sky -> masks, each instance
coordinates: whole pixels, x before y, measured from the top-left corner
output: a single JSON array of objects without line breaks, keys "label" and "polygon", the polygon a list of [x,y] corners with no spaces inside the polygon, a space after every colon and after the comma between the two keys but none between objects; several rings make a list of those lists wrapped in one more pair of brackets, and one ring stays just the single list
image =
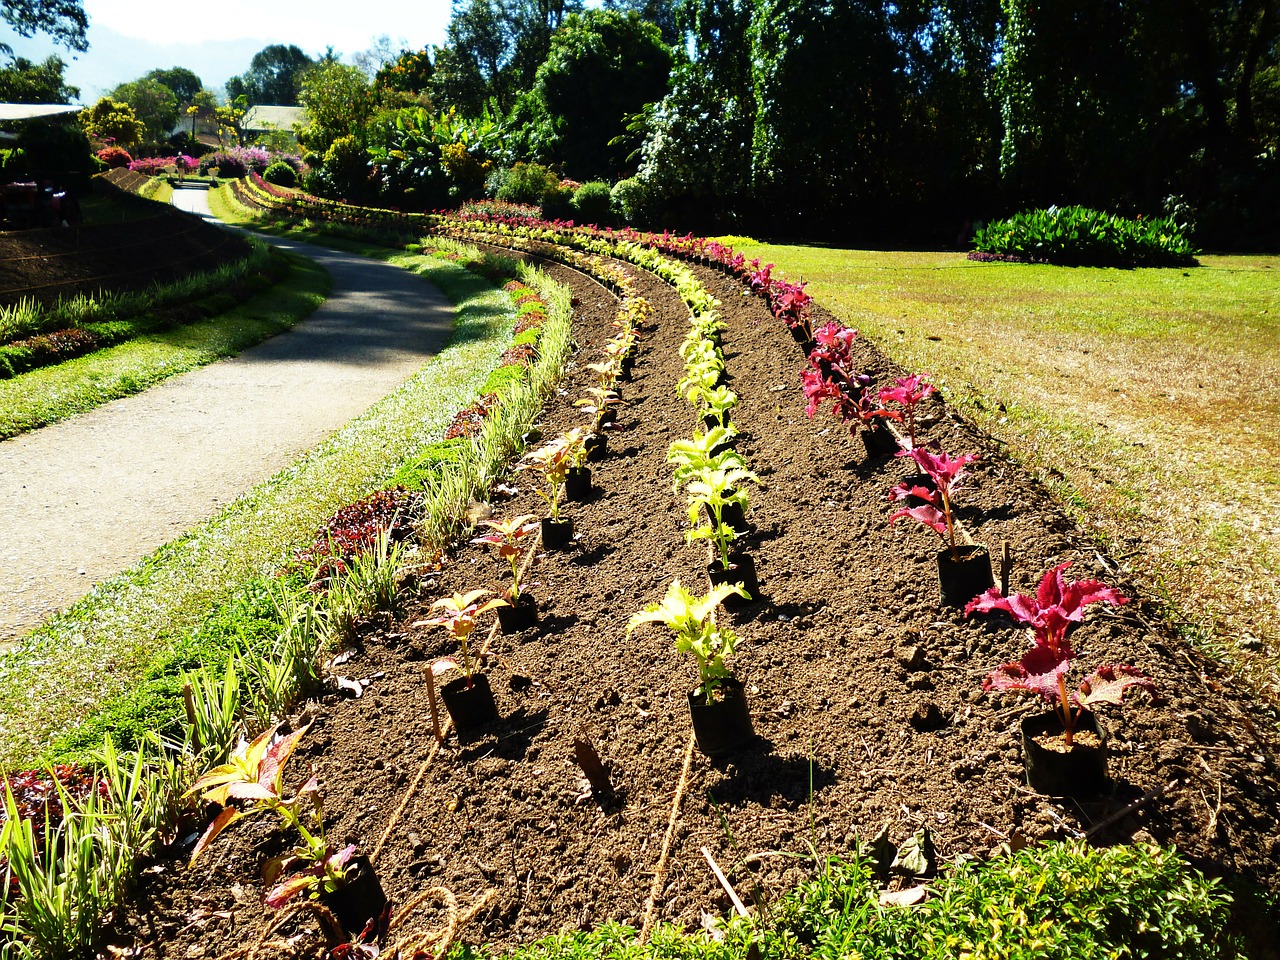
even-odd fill
[{"label": "sky", "polygon": [[261,0],[216,0],[212,3],[143,4],[138,0],[82,0],[89,19],[89,52],[80,55],[54,45],[41,36],[25,40],[0,23],[0,40],[11,45],[17,55],[40,61],[53,52],[67,62],[67,82],[81,88],[81,102],[91,103],[117,84],[138,78],[151,69],[184,66],[196,72],[221,97],[226,80],[247,70],[252,55],[271,43],[295,44],[314,57],[331,46],[348,61],[353,54],[372,47],[377,37],[388,35],[397,47],[416,49],[443,42],[450,11],[450,0],[311,0],[268,3]]}]

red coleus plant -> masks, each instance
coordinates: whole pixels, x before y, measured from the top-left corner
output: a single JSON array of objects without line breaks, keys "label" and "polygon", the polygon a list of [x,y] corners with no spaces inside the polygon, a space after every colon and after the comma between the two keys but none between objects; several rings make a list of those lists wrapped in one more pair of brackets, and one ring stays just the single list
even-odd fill
[{"label": "red coleus plant", "polygon": [[1120,704],[1127,689],[1135,686],[1150,690],[1155,689],[1153,683],[1132,666],[1102,666],[1086,677],[1074,691],[1068,688],[1066,679],[1074,654],[1066,634],[1072,624],[1082,622],[1084,607],[1096,601],[1119,605],[1129,601],[1113,588],[1097,580],[1082,580],[1067,584],[1061,574],[1070,564],[1064,563],[1046,572],[1034,597],[1019,594],[1006,598],[995,587],[975,598],[965,608],[965,614],[1005,611],[1017,622],[1031,627],[1034,632],[1033,645],[1019,662],[1003,664],[990,673],[983,683],[984,690],[1016,691],[1039,695],[1052,704],[1063,726],[1065,745],[1070,748],[1080,715],[1098,702]]},{"label": "red coleus plant", "polygon": [[910,456],[934,484],[934,489],[902,482],[890,492],[890,499],[899,501],[912,497],[925,501],[922,505],[898,510],[889,519],[891,525],[899,519],[908,516],[935,530],[945,538],[954,556],[958,551],[952,495],[964,474],[964,467],[980,458],[978,454],[968,453],[952,458],[943,451],[935,454],[922,447],[915,447],[907,451],[900,451],[898,456]]},{"label": "red coleus plant", "polygon": [[806,412],[811,419],[820,406],[830,400],[832,414],[843,422],[867,425],[890,414],[877,401],[870,389],[870,377],[855,370],[852,357],[852,344],[858,335],[857,331],[843,326],[834,321],[830,321],[814,332],[815,345],[809,356],[809,366],[801,372],[803,390],[808,401]]},{"label": "red coleus plant", "polygon": [[916,375],[905,378],[895,378],[895,387],[882,389],[878,392],[881,404],[895,403],[902,407],[903,411],[901,415],[893,414],[894,418],[902,420],[905,424],[907,433],[905,450],[910,451],[916,447],[915,422],[915,411],[919,403],[935,392],[935,387]]}]

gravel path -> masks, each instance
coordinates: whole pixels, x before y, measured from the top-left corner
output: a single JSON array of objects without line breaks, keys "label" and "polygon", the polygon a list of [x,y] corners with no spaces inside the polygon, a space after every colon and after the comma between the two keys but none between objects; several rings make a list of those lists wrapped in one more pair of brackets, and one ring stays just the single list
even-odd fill
[{"label": "gravel path", "polygon": [[[332,295],[324,305],[299,326],[238,356],[169,380],[141,394],[104,405],[85,415],[0,442],[0,641],[19,637],[87,593],[96,583],[123,570],[210,516],[254,485],[272,475],[395,388],[445,345],[452,328],[452,306],[433,285],[400,269],[371,260],[292,241],[272,241],[318,261],[332,276]],[[174,204],[209,216],[204,191],[178,190]]]}]

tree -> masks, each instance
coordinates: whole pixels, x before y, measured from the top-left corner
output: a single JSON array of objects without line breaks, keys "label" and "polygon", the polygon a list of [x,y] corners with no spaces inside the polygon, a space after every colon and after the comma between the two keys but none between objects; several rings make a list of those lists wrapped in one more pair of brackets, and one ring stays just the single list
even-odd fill
[{"label": "tree", "polygon": [[603,7],[607,10],[623,13],[635,12],[644,21],[653,24],[659,28],[664,43],[670,46],[676,45],[684,38],[683,7],[697,5],[689,4],[687,0],[604,0]]},{"label": "tree", "polygon": [[146,74],[144,79],[153,80],[163,84],[171,90],[180,104],[184,107],[193,103],[196,97],[204,88],[200,77],[186,67],[177,66],[166,69],[153,69]]},{"label": "tree", "polygon": [[143,124],[147,141],[158,142],[165,140],[173,130],[178,120],[178,98],[166,85],[156,80],[144,77],[137,80],[119,85],[107,94],[110,99],[130,105],[137,119]]},{"label": "tree", "polygon": [[353,55],[352,60],[353,64],[364,72],[371,80],[388,65],[396,61],[398,57],[407,52],[408,41],[403,38],[394,43],[389,34],[383,34],[375,38],[373,45],[367,49]]},{"label": "tree", "polygon": [[403,93],[417,94],[428,90],[434,70],[430,52],[426,49],[418,51],[402,51],[392,62],[384,63],[373,78],[373,87],[378,90],[391,90]]},{"label": "tree", "polygon": [[321,63],[308,72],[303,79],[299,99],[307,111],[308,124],[299,134],[299,143],[318,153],[325,153],[338,138],[352,138],[358,142],[364,142],[364,128],[374,113],[374,102],[371,89],[364,73],[359,68],[336,62]]},{"label": "tree", "polygon": [[553,36],[548,57],[537,72],[534,85],[518,114],[533,130],[531,141],[543,160],[564,162],[568,174],[583,179],[614,177],[628,168],[628,148],[610,143],[626,131],[627,118],[665,95],[673,58],[654,25],[642,22],[635,13],[624,15],[603,9],[571,15]]},{"label": "tree", "polygon": [[100,143],[110,143],[127,149],[141,142],[145,131],[144,125],[135,116],[132,109],[126,104],[114,101],[107,97],[103,97],[90,107],[80,113],[79,118],[87,136]]},{"label": "tree", "polygon": [[229,101],[244,96],[248,105],[273,105],[290,106],[297,105],[303,75],[316,63],[295,45],[274,44],[266,47],[253,56],[248,71],[227,81],[226,88]]},{"label": "tree", "polygon": [[[21,36],[29,38],[38,33],[47,34],[54,42],[79,52],[85,52],[89,48],[87,37],[88,19],[79,0],[0,0],[0,17]],[[0,43],[0,52],[12,55],[12,48],[7,44]]]},{"label": "tree", "polygon": [[7,66],[0,69],[0,101],[14,103],[67,103],[79,97],[80,92],[78,88],[66,85],[64,78],[65,64],[58,56],[52,55],[39,64],[18,56]]}]

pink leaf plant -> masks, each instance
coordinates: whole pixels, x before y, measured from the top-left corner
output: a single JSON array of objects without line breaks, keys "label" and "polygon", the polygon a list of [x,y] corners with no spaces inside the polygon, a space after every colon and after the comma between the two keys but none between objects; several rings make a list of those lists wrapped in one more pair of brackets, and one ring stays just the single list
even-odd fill
[{"label": "pink leaf plant", "polygon": [[801,373],[802,387],[808,402],[806,413],[812,419],[820,406],[831,401],[831,413],[847,425],[868,425],[891,414],[880,405],[870,390],[870,377],[855,370],[851,347],[859,332],[846,328],[834,321],[830,321],[814,332],[815,345],[809,356],[809,364]]},{"label": "pink leaf plant", "polygon": [[888,518],[891,525],[901,518],[908,516],[933,529],[945,538],[953,556],[959,557],[952,495],[964,474],[967,465],[979,459],[979,454],[965,453],[953,459],[945,452],[933,453],[922,447],[914,447],[900,452],[896,455],[911,457],[923,473],[933,481],[934,489],[902,482],[890,491],[890,500],[900,501],[913,497],[925,501],[922,505],[898,510]]},{"label": "pink leaf plant", "polygon": [[935,387],[917,375],[904,378],[896,378],[894,387],[880,389],[878,398],[883,406],[893,402],[902,407],[902,413],[894,416],[904,422],[907,433],[904,450],[909,451],[917,447],[915,428],[915,412],[918,404],[935,392]]},{"label": "pink leaf plant", "polygon": [[1065,745],[1070,748],[1082,714],[1098,703],[1122,704],[1125,692],[1132,686],[1153,691],[1154,683],[1132,666],[1102,666],[1089,675],[1073,690],[1068,688],[1067,677],[1074,655],[1067,633],[1072,624],[1082,622],[1084,607],[1096,601],[1119,605],[1129,602],[1113,588],[1097,580],[1083,580],[1067,584],[1061,574],[1070,564],[1064,563],[1046,572],[1034,597],[1022,594],[1005,597],[995,587],[972,600],[965,608],[966,615],[996,611],[1006,612],[1018,623],[1030,626],[1034,635],[1032,646],[1019,662],[1001,664],[984,679],[983,691],[1014,691],[1038,695],[1052,705],[1063,727]]}]

